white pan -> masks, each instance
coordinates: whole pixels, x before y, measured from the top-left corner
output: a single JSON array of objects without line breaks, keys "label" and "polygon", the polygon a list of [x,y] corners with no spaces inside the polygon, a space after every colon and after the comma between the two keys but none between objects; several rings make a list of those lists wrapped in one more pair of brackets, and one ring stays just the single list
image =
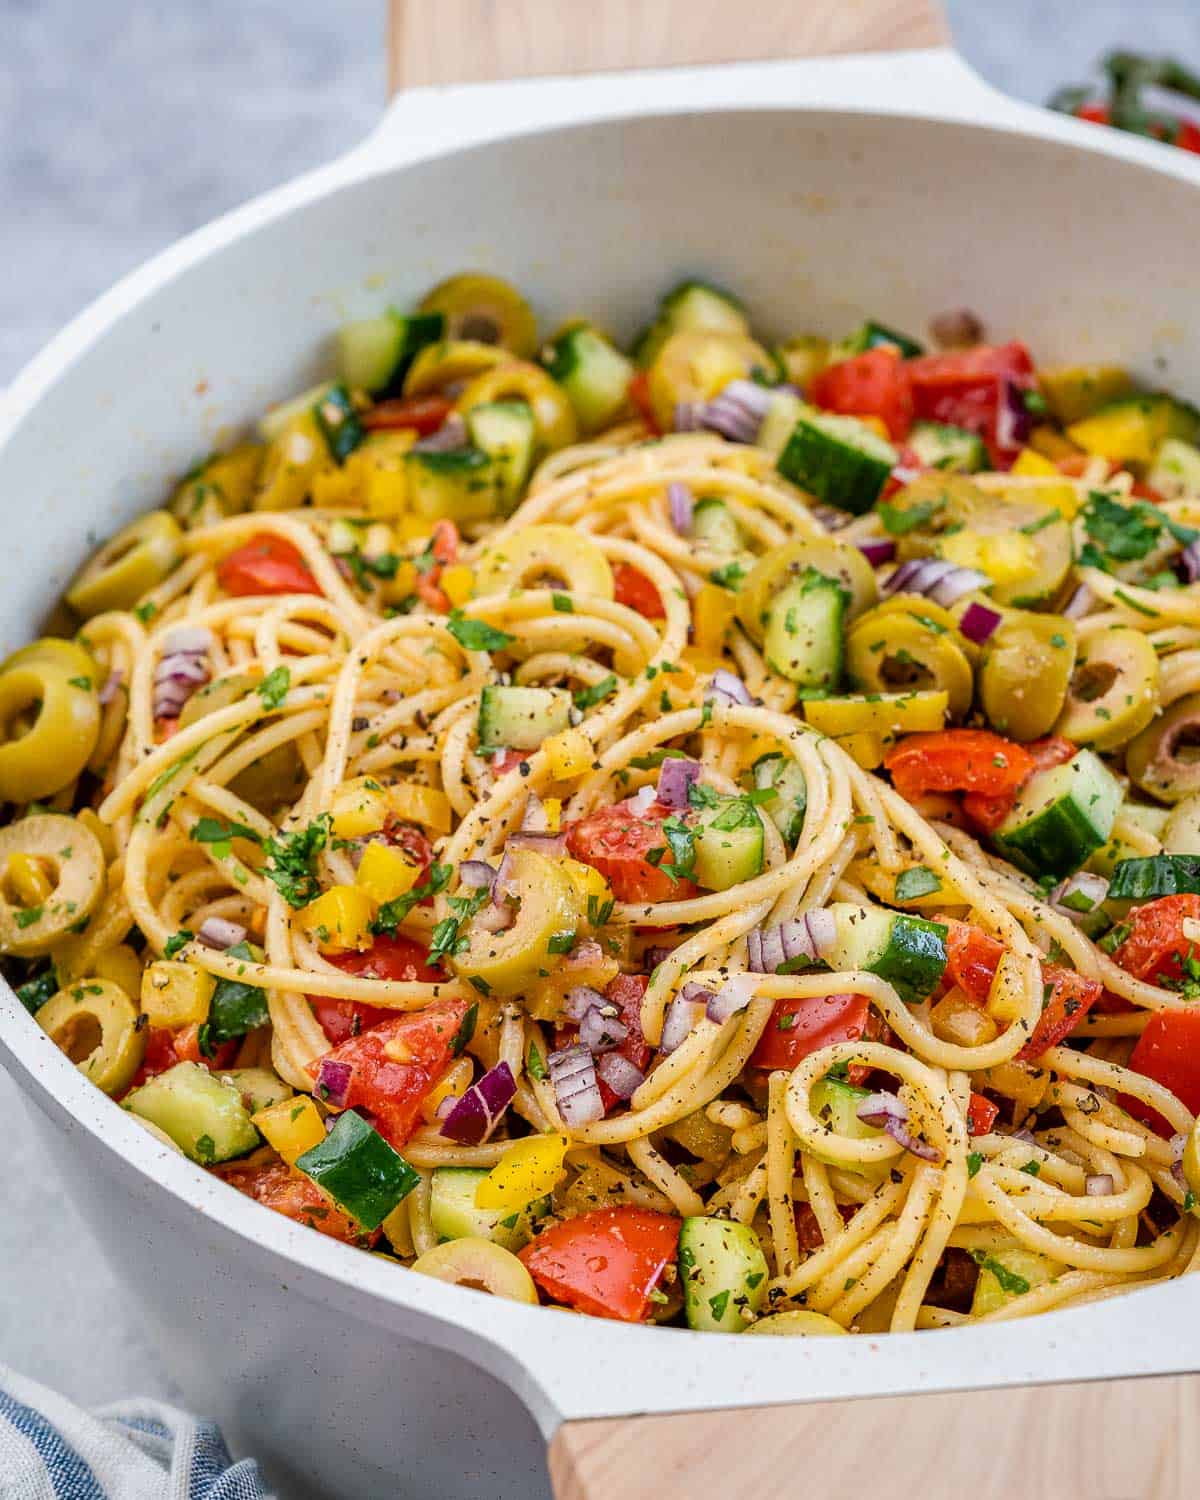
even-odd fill
[{"label": "white pan", "polygon": [[[1015,104],[988,90],[948,49],[408,92],[360,149],[189,237],[120,284],[67,328],[18,378],[0,422],[0,489],[9,521],[0,563],[0,649],[28,639],[93,541],[160,500],[165,484],[225,429],[320,376],[328,337],[341,320],[411,299],[444,274],[468,266],[510,276],[533,297],[545,327],[581,307],[625,335],[673,274],[701,271],[738,289],[766,332],[839,331],[870,313],[918,329],[934,311],[973,306],[997,337],[1027,336],[1041,360],[1105,358],[1197,397],[1200,385],[1196,316],[1200,164],[1185,154]],[[274,1215],[162,1148],[84,1079],[7,994],[0,1005],[0,1057],[34,1105],[43,1146],[156,1335],[187,1397],[270,1463],[286,1496],[532,1499],[549,1495],[545,1443],[551,1439],[559,1495],[686,1494],[701,1484],[760,1497],[864,1484],[904,1496],[920,1481],[930,1494],[1172,1498],[1195,1488],[1198,1380],[789,1409],[782,1413],[719,1410],[1197,1370],[1200,1279],[1026,1322],[873,1339],[746,1339],[631,1327],[520,1306],[405,1273]],[[583,1420],[675,1412],[700,1416],[614,1425]],[[541,7],[511,0],[504,24],[520,28]],[[438,0],[439,26],[462,9]]]}]

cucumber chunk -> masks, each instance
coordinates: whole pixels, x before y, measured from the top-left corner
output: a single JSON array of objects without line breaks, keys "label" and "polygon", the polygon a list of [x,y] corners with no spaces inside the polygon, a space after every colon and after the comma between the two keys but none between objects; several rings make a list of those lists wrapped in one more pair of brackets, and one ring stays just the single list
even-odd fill
[{"label": "cucumber chunk", "polygon": [[430,1215],[431,1226],[440,1239],[450,1240],[468,1237],[485,1239],[513,1252],[523,1247],[536,1233],[536,1221],[550,1215],[550,1198],[542,1198],[518,1211],[480,1209],[475,1204],[475,1195],[480,1182],[490,1174],[487,1169],[445,1167],[434,1169],[431,1182]]},{"label": "cucumber chunk", "polygon": [[325,439],[329,452],[338,464],[343,464],[348,456],[365,441],[366,434],[346,385],[335,384],[314,404],[313,411],[317,425]]},{"label": "cucumber chunk", "polygon": [[[810,1090],[809,1101],[810,1109],[815,1118],[828,1128],[830,1134],[838,1137],[859,1140],[875,1138],[882,1134],[881,1129],[865,1122],[858,1117],[857,1110],[871,1091],[827,1075],[817,1081]],[[823,1156],[818,1150],[812,1154],[829,1165],[841,1165],[836,1155]]]},{"label": "cucumber chunk", "polygon": [[1167,438],[1162,442],[1146,482],[1169,499],[1200,497],[1200,448],[1176,438]]},{"label": "cucumber chunk", "polygon": [[769,452],[778,459],[786,445],[797,423],[807,410],[802,400],[791,391],[780,390],[773,393],[767,411],[755,440],[757,446]]},{"label": "cucumber chunk", "polygon": [[764,833],[761,820],[755,806],[744,798],[719,798],[716,806],[701,815],[693,830],[694,870],[697,883],[710,890],[725,890],[758,876],[764,868]]},{"label": "cucumber chunk", "polygon": [[830,414],[808,408],[799,419],[777,462],[778,472],[821,502],[858,515],[870,510],[880,495],[899,456],[894,446],[855,418]]},{"label": "cucumber chunk", "polygon": [[749,336],[749,322],[741,305],[732,295],[709,283],[690,279],[679,284],[662,298],[657,319],[637,337],[634,344],[634,358],[641,368],[649,367],[667,337],[678,332],[709,332]]},{"label": "cucumber chunk", "polygon": [[830,909],[835,915],[836,937],[832,946],[822,956],[835,971],[858,969],[869,971],[890,982],[904,1001],[919,1001],[934,990],[947,964],[946,938],[948,929],[939,923],[874,907],[866,908],[849,903],[835,903]]},{"label": "cucumber chunk", "polygon": [[1018,1245],[987,1252],[972,1252],[980,1268],[971,1308],[972,1316],[979,1317],[995,1310],[1037,1286],[1053,1280],[1067,1268],[1063,1264]]},{"label": "cucumber chunk", "polygon": [[571,698],[567,690],[490,684],[482,688],[477,726],[478,741],[480,749],[497,749],[535,750],[549,737],[569,727]]},{"label": "cucumber chunk", "polygon": [[294,1092],[271,1068],[249,1067],[222,1072],[218,1075],[222,1081],[234,1087],[247,1111],[251,1116],[273,1104],[292,1096]]},{"label": "cucumber chunk", "polygon": [[533,414],[527,403],[513,400],[479,404],[466,416],[471,443],[488,456],[494,467],[501,511],[506,515],[513,510],[520,499],[532,468],[536,431]]},{"label": "cucumber chunk", "polygon": [[627,402],[629,384],[635,373],[634,364],[596,330],[588,325],[577,325],[563,332],[544,352],[543,361],[549,373],[564,389],[575,411],[581,431],[587,436],[611,424]]},{"label": "cucumber chunk", "polygon": [[441,313],[421,314],[406,317],[390,309],[384,316],[345,323],[338,332],[339,363],[343,379],[350,387],[365,390],[378,397],[399,394],[409,368],[420,349],[443,338],[445,319]]},{"label": "cucumber chunk", "polygon": [[498,512],[500,498],[499,475],[489,455],[474,446],[460,450],[447,452],[410,451],[404,458],[411,506],[415,513],[430,520],[449,519],[457,522],[490,518]]},{"label": "cucumber chunk", "polygon": [[1167,855],[1119,860],[1113,871],[1106,900],[1140,902],[1178,894],[1200,894],[1200,856]]},{"label": "cucumber chunk", "polygon": [[1012,809],[995,834],[995,841],[1003,855],[1028,873],[1066,876],[1078,870],[1093,852],[1108,842],[1123,794],[1120,784],[1094,752],[1082,749],[1067,763],[1035,774],[1017,797]]},{"label": "cucumber chunk", "polygon": [[765,1299],[768,1268],[757,1234],[748,1224],[707,1217],[691,1217],[684,1220],[679,1235],[679,1267],[688,1325],[694,1329],[732,1333],[743,1332]]},{"label": "cucumber chunk", "polygon": [[181,1062],[152,1078],[125,1098],[123,1106],[165,1132],[192,1160],[206,1166],[246,1154],[259,1144],[259,1137],[237,1087],[211,1074],[206,1067],[190,1062]]},{"label": "cucumber chunk", "polygon": [[880,346],[890,345],[897,348],[902,358],[906,359],[918,357],[924,353],[924,346],[906,335],[869,319],[850,335],[836,343],[830,352],[830,363],[846,359]]},{"label": "cucumber chunk", "polygon": [[705,542],[715,550],[732,553],[741,551],[745,545],[741,529],[725,502],[712,496],[697,502],[693,510],[692,537]]},{"label": "cucumber chunk", "polygon": [[963,473],[979,472],[988,466],[987,450],[982,438],[977,434],[956,426],[930,421],[917,421],[913,425],[907,440],[909,446],[922,464],[927,467]]},{"label": "cucumber chunk", "polygon": [[842,674],[844,647],[844,617],[849,595],[840,583],[810,568],[785,586],[773,599],[768,609],[763,649],[769,667],[796,684],[801,690],[821,694],[837,693]]},{"label": "cucumber chunk", "polygon": [[360,1115],[350,1109],[341,1114],[325,1139],[298,1158],[295,1165],[321,1187],[365,1230],[375,1230],[421,1180],[415,1169]]},{"label": "cucumber chunk", "polygon": [[756,790],[774,790],[777,795],[763,804],[763,809],[775,824],[786,843],[794,844],[801,833],[807,802],[807,791],[803,771],[795,761],[779,752],[770,752],[755,761],[751,771]]}]

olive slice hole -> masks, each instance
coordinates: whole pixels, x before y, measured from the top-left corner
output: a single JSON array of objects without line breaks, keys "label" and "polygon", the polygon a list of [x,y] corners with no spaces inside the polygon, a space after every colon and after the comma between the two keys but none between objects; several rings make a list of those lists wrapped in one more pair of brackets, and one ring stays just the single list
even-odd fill
[{"label": "olive slice hole", "polygon": [[53,1041],[74,1064],[82,1063],[96,1051],[102,1040],[102,1029],[99,1021],[89,1010],[82,1009],[70,1019],[54,1034]]},{"label": "olive slice hole", "polygon": [[937,684],[929,669],[907,651],[902,648],[893,654],[885,656],[880,667],[880,676],[890,689],[926,689]]},{"label": "olive slice hole", "polygon": [[1085,703],[1092,703],[1103,697],[1111,690],[1119,675],[1117,669],[1109,662],[1082,663],[1072,676],[1071,687],[1072,696]]},{"label": "olive slice hole", "polygon": [[458,337],[464,340],[493,345],[499,343],[501,331],[497,323],[484,313],[472,313],[465,316],[458,325],[457,331]]}]

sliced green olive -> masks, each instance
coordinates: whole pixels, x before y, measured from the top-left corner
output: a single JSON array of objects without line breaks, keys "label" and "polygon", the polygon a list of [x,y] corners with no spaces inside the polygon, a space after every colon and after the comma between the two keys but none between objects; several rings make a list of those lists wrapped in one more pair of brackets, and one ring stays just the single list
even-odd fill
[{"label": "sliced green olive", "polygon": [[1175,803],[1200,792],[1200,694],[1192,694],[1176,701],[1128,743],[1125,754],[1125,765],[1128,776],[1141,788],[1163,802]]},{"label": "sliced green olive", "polygon": [[751,1334],[782,1336],[833,1336],[846,1335],[847,1330],[830,1317],[812,1310],[796,1309],[772,1314],[757,1320],[744,1331]]},{"label": "sliced green olive", "polygon": [[145,1034],[137,1027],[138,1013],[132,1001],[116,983],[97,977],[86,977],[60,991],[35,1013],[37,1022],[60,1048],[95,1085],[111,1096],[124,1090],[140,1066],[145,1050]]},{"label": "sliced green olive", "polygon": [[[89,916],[97,905],[106,887],[104,855],[98,838],[79,820],[60,814],[36,814],[0,828],[0,952],[25,956],[40,956]],[[8,861],[16,855],[36,863],[49,888],[49,894],[35,905],[14,902]]]},{"label": "sliced green olive", "polygon": [[1200,1119],[1196,1119],[1186,1138],[1182,1159],[1182,1171],[1190,1193],[1194,1196],[1200,1196]]},{"label": "sliced green olive", "polygon": [[508,351],[483,342],[460,339],[442,341],[422,349],[415,358],[404,381],[404,395],[409,396],[437,391],[452,384],[471,379],[510,360],[512,356]]},{"label": "sliced green olive", "polygon": [[761,345],[744,335],[709,331],[683,331],[671,335],[656,355],[648,373],[650,399],[658,425],[663,432],[673,431],[676,406],[681,402],[709,400],[734,379],[749,378],[755,370],[766,371],[774,368],[774,361]]},{"label": "sliced green olive", "polygon": [[986,493],[965,476],[943,471],[930,471],[919,476],[888,499],[888,528],[895,536],[899,561],[930,555],[935,549],[935,539],[944,533],[972,525],[993,503]]},{"label": "sliced green olive", "polygon": [[1038,604],[1050,599],[1062,585],[1074,560],[1070,524],[1054,509],[1031,515],[1030,508],[1007,506],[993,501],[989,514],[974,525],[942,536],[936,548],[941,556],[958,565],[982,570],[992,580],[991,597],[1000,604],[1019,606]]},{"label": "sliced green olive", "polygon": [[961,719],[969,710],[973,693],[973,677],[968,659],[949,633],[914,614],[903,611],[871,611],[857,622],[846,639],[846,670],[855,688],[866,694],[944,689],[948,696],[948,712],[952,718]]},{"label": "sliced green olive", "polygon": [[23,802],[51,796],[73,782],[86,765],[98,741],[100,721],[98,694],[90,678],[76,677],[68,669],[47,658],[34,659],[0,674],[0,800]]},{"label": "sliced green olive", "polygon": [[65,596],[72,609],[85,619],[108,610],[128,610],[172,572],[183,555],[183,535],[176,520],[167,511],[157,510],[142,517],[120,531],[88,561],[71,582]]},{"label": "sliced green olive", "polygon": [[1161,840],[1164,852],[1171,854],[1200,855],[1200,794],[1193,794],[1178,802],[1170,812],[1161,833]]},{"label": "sliced green olive", "polygon": [[475,588],[480,596],[546,586],[609,600],[614,597],[614,584],[611,566],[598,545],[584,533],[566,525],[551,523],[534,525],[509,534],[482,555],[476,571]]},{"label": "sliced green olive", "polygon": [[[229,784],[229,790],[259,811],[267,812],[295,802],[303,790],[307,778],[297,748],[289,742],[269,751],[236,775]],[[180,729],[186,728],[206,716],[238,702],[256,687],[258,679],[243,673],[235,673],[215,680],[201,688],[189,699],[180,716]]]},{"label": "sliced green olive", "polygon": [[212,457],[187,475],[176,489],[170,503],[171,512],[187,530],[249,509],[266,451],[261,444],[247,442],[238,445],[229,452]]},{"label": "sliced green olive", "polygon": [[1007,616],[991,637],[982,653],[979,680],[980,702],[994,730],[1018,741],[1033,740],[1049,733],[1063,709],[1076,661],[1077,642],[1075,626],[1060,616],[1015,612]]},{"label": "sliced green olive", "polygon": [[538,1298],[534,1282],[522,1262],[511,1252],[484,1238],[463,1237],[444,1242],[427,1251],[412,1263],[411,1270],[451,1283],[524,1303],[537,1304]]},{"label": "sliced green olive", "polygon": [[543,452],[552,452],[577,441],[578,425],[574,410],[563,388],[537,365],[518,361],[510,361],[479,375],[469,383],[457,402],[457,409],[465,415],[478,406],[500,401],[517,400],[526,402],[533,413],[537,448]]},{"label": "sliced green olive", "polygon": [[252,499],[252,508],[257,511],[279,511],[300,507],[310,493],[315,477],[335,466],[328,445],[311,408],[306,408],[291,416],[269,440],[258,473],[257,484]]},{"label": "sliced green olive", "polygon": [[469,272],[453,276],[435,286],[423,299],[418,310],[422,314],[441,313],[446,321],[446,336],[453,340],[467,340],[507,348],[524,360],[533,355],[538,345],[536,319],[526,299],[506,281],[486,274]]},{"label": "sliced green olive", "polygon": [[47,636],[18,649],[0,665],[0,673],[35,662],[49,661],[63,667],[73,677],[87,680],[92,687],[100,686],[100,669],[94,657],[80,642],[58,637]]},{"label": "sliced green olive", "polygon": [[551,956],[565,933],[576,931],[581,921],[580,896],[565,870],[545,856],[523,848],[511,853],[512,874],[507,885],[518,903],[515,919],[507,931],[492,932],[476,918],[466,933],[467,947],[451,960],[456,973],[467,979],[482,979],[490,989],[504,995],[519,994],[552,967]]},{"label": "sliced green olive", "polygon": [[1146,636],[1132,627],[1118,626],[1091,636],[1083,645],[1071,681],[1067,698],[1056,731],[1074,742],[1102,750],[1112,749],[1131,741],[1152,721],[1158,705],[1159,665],[1157,655]]},{"label": "sliced green olive", "polygon": [[742,581],[737,598],[737,617],[756,643],[762,643],[770,602],[788,583],[811,568],[829,578],[839,580],[851,595],[846,618],[852,620],[873,604],[877,597],[877,586],[873,570],[860,549],[830,536],[793,541],[760,558]]}]

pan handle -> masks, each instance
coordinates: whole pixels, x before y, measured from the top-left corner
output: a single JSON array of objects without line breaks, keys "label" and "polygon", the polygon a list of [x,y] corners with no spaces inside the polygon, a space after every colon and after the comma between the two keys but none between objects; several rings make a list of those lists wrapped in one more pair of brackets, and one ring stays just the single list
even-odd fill
[{"label": "pan handle", "polygon": [[764,0],[748,6],[722,0],[588,0],[588,4],[565,4],[560,0],[506,0],[503,5],[476,0],[390,0],[389,77],[392,92],[414,87],[620,70],[809,57],[852,52],[883,52],[948,45],[949,32],[940,0]]},{"label": "pan handle", "polygon": [[856,1400],[565,1423],[550,1444],[550,1472],[557,1500],[647,1500],[718,1492],[729,1500],[781,1500],[796,1495],[847,1495],[872,1491],[900,1496],[974,1496],[981,1500],[1019,1495],[1029,1500],[1177,1500],[1194,1493],[1194,1477],[1200,1457],[1200,1375],[1185,1375]]}]

